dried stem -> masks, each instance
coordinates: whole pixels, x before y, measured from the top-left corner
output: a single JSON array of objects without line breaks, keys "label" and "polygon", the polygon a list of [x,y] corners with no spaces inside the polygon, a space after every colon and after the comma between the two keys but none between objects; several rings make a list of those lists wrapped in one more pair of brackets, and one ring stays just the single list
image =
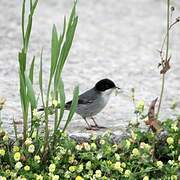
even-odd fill
[{"label": "dried stem", "polygon": [[[167,32],[165,40],[166,38],[166,50],[165,59],[166,63],[168,61],[169,51],[169,39],[170,23],[170,0],[167,0]],[[161,90],[159,103],[157,113],[156,115],[157,117],[158,118],[161,107],[163,97],[165,85],[165,73],[163,73],[162,78]],[[161,61],[162,59],[162,66],[164,66],[163,59],[162,57]]]}]

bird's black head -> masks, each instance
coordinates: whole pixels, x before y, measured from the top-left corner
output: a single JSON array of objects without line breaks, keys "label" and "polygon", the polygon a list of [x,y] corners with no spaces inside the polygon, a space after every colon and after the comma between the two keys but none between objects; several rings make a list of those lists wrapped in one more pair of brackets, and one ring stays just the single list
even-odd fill
[{"label": "bird's black head", "polygon": [[108,79],[103,79],[99,81],[98,81],[95,86],[95,89],[99,91],[104,91],[109,89],[116,88],[116,86],[113,81],[112,81]]}]

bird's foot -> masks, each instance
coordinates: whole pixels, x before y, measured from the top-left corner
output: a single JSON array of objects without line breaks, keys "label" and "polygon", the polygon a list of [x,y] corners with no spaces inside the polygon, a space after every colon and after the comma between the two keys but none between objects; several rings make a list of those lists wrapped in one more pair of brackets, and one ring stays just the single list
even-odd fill
[{"label": "bird's foot", "polygon": [[91,127],[86,127],[86,130],[91,130],[95,131],[99,130],[99,128],[95,126],[89,126]]},{"label": "bird's foot", "polygon": [[107,129],[107,127],[96,125],[91,125],[91,127],[94,127],[100,129]]}]

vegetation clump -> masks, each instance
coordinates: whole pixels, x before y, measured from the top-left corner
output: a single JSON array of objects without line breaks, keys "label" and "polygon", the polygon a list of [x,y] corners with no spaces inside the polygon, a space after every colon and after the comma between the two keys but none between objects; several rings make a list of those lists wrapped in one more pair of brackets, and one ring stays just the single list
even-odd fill
[{"label": "vegetation clump", "polygon": [[[68,20],[64,18],[63,30],[60,34],[54,24],[52,31],[51,52],[49,80],[46,94],[43,85],[43,49],[41,52],[39,72],[39,79],[40,99],[36,94],[33,87],[34,75],[34,67],[36,60],[35,55],[32,59],[30,67],[27,68],[27,57],[31,33],[33,18],[38,0],[30,0],[28,6],[26,0],[23,0],[22,7],[22,48],[19,53],[18,59],[19,67],[20,95],[23,118],[23,134],[18,134],[15,120],[13,120],[15,139],[11,139],[8,133],[3,129],[3,125],[1,119],[1,115],[5,102],[5,98],[0,98],[0,180],[12,179],[27,180],[25,179],[46,180],[71,179],[80,180],[97,179],[106,180],[131,179],[129,180],[140,179],[146,180],[153,179],[177,180],[180,175],[180,116],[177,115],[176,119],[167,119],[162,122],[159,121],[159,117],[165,84],[165,76],[170,68],[169,43],[170,31],[174,25],[178,23],[180,18],[176,18],[176,20],[170,25],[172,14],[174,8],[170,6],[170,0],[167,0],[167,33],[164,39],[160,52],[159,50],[161,61],[157,67],[161,67],[160,73],[162,76],[162,83],[157,113],[155,108],[159,98],[154,99],[151,103],[148,112],[145,112],[144,101],[135,102],[135,90],[132,88],[132,99],[135,106],[136,122],[130,123],[127,129],[127,135],[120,141],[114,141],[112,132],[107,132],[103,135],[99,137],[92,135],[88,141],[77,142],[66,134],[66,129],[71,121],[76,109],[78,101],[79,88],[75,87],[73,94],[73,98],[68,117],[67,117],[61,131],[60,126],[63,118],[65,106],[65,96],[63,80],[61,76],[63,68],[68,56],[73,40],[78,20],[76,13],[76,2],[75,2]],[[53,114],[54,119],[53,130],[49,129],[49,116]],[[42,102],[44,113],[38,111],[38,98]],[[147,128],[142,129],[138,126],[144,121]],[[27,9],[29,6],[29,11],[28,18],[26,17]],[[176,109],[176,103],[173,103],[172,109]],[[27,18],[27,23],[24,22]]]}]

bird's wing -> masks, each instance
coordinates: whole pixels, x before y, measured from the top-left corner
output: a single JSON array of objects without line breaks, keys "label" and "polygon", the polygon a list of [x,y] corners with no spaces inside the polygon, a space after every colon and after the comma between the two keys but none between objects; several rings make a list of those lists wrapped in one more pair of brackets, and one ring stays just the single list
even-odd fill
[{"label": "bird's wing", "polygon": [[[93,89],[95,88],[91,89],[87,91],[79,96],[78,104],[88,104],[93,102],[97,97],[97,92]],[[66,103],[66,108],[70,108],[72,101],[70,101]]]}]

